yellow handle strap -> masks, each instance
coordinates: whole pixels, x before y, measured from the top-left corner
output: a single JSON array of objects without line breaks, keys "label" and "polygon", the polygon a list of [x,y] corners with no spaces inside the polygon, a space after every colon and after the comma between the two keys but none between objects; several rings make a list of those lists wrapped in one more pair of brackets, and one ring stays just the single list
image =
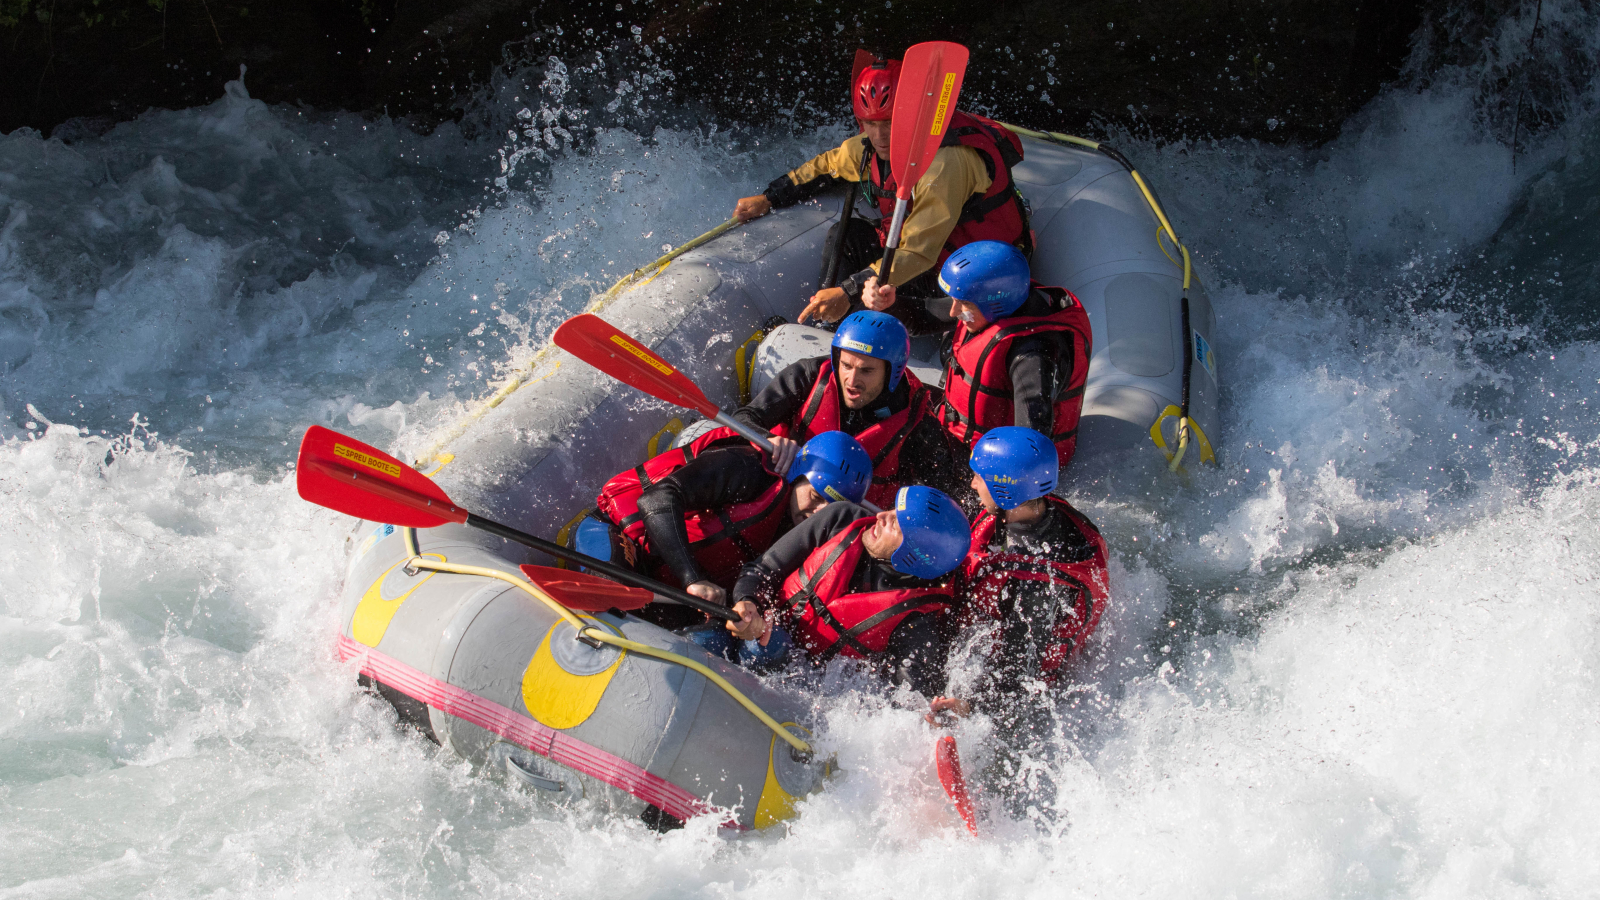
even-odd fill
[{"label": "yellow handle strap", "polygon": [[1178,472],[1183,458],[1188,448],[1190,438],[1189,431],[1189,417],[1180,417],[1177,424],[1178,446],[1169,463],[1169,471],[1174,473]]},{"label": "yellow handle strap", "polygon": [[[687,657],[618,636],[594,627],[557,601],[535,583],[496,569],[440,562],[414,555],[405,565],[410,568],[490,578],[510,584],[538,600],[574,627],[580,635],[627,651],[677,664],[697,672],[716,685],[777,735],[801,753],[810,754],[814,751],[807,742],[790,732],[719,674],[703,664]],[[406,529],[407,548],[415,550],[414,530]]]}]

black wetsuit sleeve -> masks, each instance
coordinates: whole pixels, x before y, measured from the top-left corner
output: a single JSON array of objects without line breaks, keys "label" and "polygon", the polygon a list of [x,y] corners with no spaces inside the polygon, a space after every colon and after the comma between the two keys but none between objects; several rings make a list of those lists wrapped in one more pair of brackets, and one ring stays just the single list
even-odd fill
[{"label": "black wetsuit sleeve", "polygon": [[845,502],[833,502],[788,532],[754,562],[744,568],[734,586],[733,599],[735,603],[745,599],[760,603],[759,597],[780,585],[783,579],[798,568],[810,554],[852,523],[870,515],[864,508]]},{"label": "black wetsuit sleeve", "polygon": [[1013,710],[1008,709],[1024,695],[1023,684],[1026,680],[1039,677],[1041,659],[1050,648],[1058,607],[1069,608],[1074,598],[1058,596],[1066,588],[1046,589],[1030,586],[1027,581],[1005,588],[1004,616],[1000,624],[999,646],[989,659],[988,684],[981,694],[980,703],[1003,716]]},{"label": "black wetsuit sleeve", "polygon": [[918,614],[906,618],[891,635],[886,650],[893,680],[907,686],[930,699],[943,694],[947,685],[947,660],[950,641],[944,616]]},{"label": "black wetsuit sleeve", "polygon": [[686,528],[686,517],[689,510],[713,510],[755,499],[768,489],[777,477],[765,469],[763,455],[741,439],[709,449],[676,471],[647,488],[641,494],[638,503],[652,549],[684,586],[706,579],[693,557]]},{"label": "black wetsuit sleeve", "polygon": [[1060,342],[1053,339],[1055,335],[1035,335],[1017,340],[1011,347],[1008,362],[1009,373],[1013,387],[1014,425],[1031,428],[1047,436],[1053,436],[1054,420],[1054,403],[1062,385],[1060,374]]},{"label": "black wetsuit sleeve", "polygon": [[793,184],[786,173],[775,179],[764,189],[763,194],[774,208],[788,207],[812,198],[822,193],[841,181],[830,175],[822,175],[808,182],[801,184]]},{"label": "black wetsuit sleeve", "polygon": [[735,411],[734,417],[747,425],[769,431],[781,424],[795,419],[809,394],[826,357],[816,357],[794,363],[784,369],[747,404]]},{"label": "black wetsuit sleeve", "polygon": [[[986,683],[980,688],[978,702],[1003,722],[1025,714],[1024,682],[1040,677],[1042,661],[1054,652],[1070,652],[1070,647],[1058,647],[1057,623],[1075,610],[1087,609],[1090,602],[1079,587],[1057,581],[1047,587],[1036,581],[1016,581],[1001,590],[999,644],[990,657]],[[1018,530],[1031,536],[1027,543],[1049,547],[1048,551],[1022,549],[1024,555],[1046,555],[1060,562],[1079,562],[1089,559],[1095,551],[1087,536],[1068,517],[1053,509],[1049,517],[1032,527]]]}]

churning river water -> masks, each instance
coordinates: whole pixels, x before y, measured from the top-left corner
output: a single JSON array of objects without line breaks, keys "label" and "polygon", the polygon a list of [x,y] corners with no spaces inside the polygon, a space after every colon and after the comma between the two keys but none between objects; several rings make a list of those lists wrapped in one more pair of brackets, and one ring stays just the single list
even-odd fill
[{"label": "churning river water", "polygon": [[[481,774],[407,730],[331,653],[347,519],[298,500],[290,463],[303,427],[318,422],[401,452],[420,449],[612,279],[726,218],[734,199],[843,135],[842,130],[651,125],[651,73],[547,65],[496,80],[466,121],[422,134],[395,120],[261,104],[237,81],[211,106],[160,112],[65,142],[18,130],[0,142],[0,897],[790,897],[1579,897],[1600,885],[1600,587],[1600,355],[1592,297],[1600,266],[1600,128],[1593,84],[1577,79],[1560,96],[1560,121],[1522,130],[1514,160],[1490,79],[1508,66],[1489,54],[1478,64],[1400,80],[1321,148],[1110,136],[1158,186],[1216,301],[1224,426],[1217,466],[1138,498],[1067,489],[1106,532],[1113,554],[1113,600],[1059,730],[1027,759],[1049,791],[975,841],[955,824],[931,775],[929,731],[892,696],[841,693],[827,708],[822,739],[846,772],[786,829],[730,839],[702,820],[664,836],[591,807],[560,808]],[[1544,10],[1577,70],[1593,73],[1599,25],[1578,2]],[[960,732],[972,767],[985,765],[981,720]],[[610,84],[605,104],[571,87],[581,77]],[[1521,49],[1529,23],[1517,20],[1497,40]]]}]

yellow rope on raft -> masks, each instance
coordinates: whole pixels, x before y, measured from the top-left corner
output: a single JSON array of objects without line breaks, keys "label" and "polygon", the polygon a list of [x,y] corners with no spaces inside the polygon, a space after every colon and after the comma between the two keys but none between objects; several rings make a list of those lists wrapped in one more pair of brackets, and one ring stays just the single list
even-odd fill
[{"label": "yellow rope on raft", "polygon": [[406,546],[413,556],[405,563],[408,568],[490,578],[507,583],[534,597],[571,625],[581,636],[632,652],[680,665],[697,672],[716,685],[777,735],[801,753],[810,754],[814,752],[807,742],[790,732],[719,674],[703,664],[687,657],[614,635],[595,628],[551,596],[535,583],[500,570],[435,561],[419,556],[414,529],[403,529]]},{"label": "yellow rope on raft", "polygon": [[[1190,253],[1178,238],[1166,214],[1140,173],[1118,154],[1112,153],[1112,157],[1127,166],[1130,175],[1167,235],[1181,252],[1183,263],[1182,289],[1186,295],[1191,286],[1192,268]],[[1016,133],[1036,138],[1059,141],[1098,151],[1102,148],[1099,143],[1063,133],[1028,129],[1006,123],[999,123]],[[1189,445],[1191,430],[1198,432],[1198,427],[1189,416],[1180,414],[1176,428],[1178,443],[1177,450],[1169,455],[1169,471],[1177,472]],[[1160,421],[1167,416],[1163,413],[1152,428],[1152,436],[1158,448],[1165,452],[1164,444],[1159,438]],[[1160,247],[1160,234],[1158,230],[1158,247]],[[1167,251],[1161,247],[1164,256]],[[1203,449],[1209,450],[1209,443]]]},{"label": "yellow rope on raft", "polygon": [[[442,450],[465,433],[476,422],[500,404],[519,388],[526,385],[533,374],[555,349],[548,341],[525,366],[513,373],[507,381],[475,409],[456,422],[424,453],[415,459],[414,466],[421,469],[434,462]],[[739,224],[737,217],[732,217],[720,225],[663,255],[647,265],[639,267],[621,278],[585,308],[584,312],[597,313],[627,289],[652,280],[676,258],[720,236]]]},{"label": "yellow rope on raft", "polygon": [[1058,132],[1032,130],[1006,123],[1000,123],[1007,129],[1019,134],[1037,138],[1052,139],[1070,143],[1094,150],[1099,150],[1099,143],[1082,138]]}]

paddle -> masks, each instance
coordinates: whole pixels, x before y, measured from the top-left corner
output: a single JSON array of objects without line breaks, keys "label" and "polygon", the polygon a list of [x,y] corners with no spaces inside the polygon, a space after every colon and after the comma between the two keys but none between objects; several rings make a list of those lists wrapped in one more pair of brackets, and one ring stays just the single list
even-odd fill
[{"label": "paddle", "polygon": [[848,236],[856,195],[856,186],[851,182],[846,189],[841,208],[837,233],[830,247],[824,275],[820,287],[824,289],[836,287],[843,262],[844,249]]},{"label": "paddle", "polygon": [[879,272],[880,281],[888,284],[894,254],[899,245],[901,230],[915,185],[930,165],[945,136],[947,123],[954,112],[968,59],[968,50],[960,44],[936,41],[912,45],[905,54],[896,88],[890,139],[890,167],[896,182],[896,203]]},{"label": "paddle", "polygon": [[977,837],[978,831],[975,814],[966,785],[954,737],[946,735],[937,740],[935,755],[937,771],[940,781],[970,833]]},{"label": "paddle", "polygon": [[579,572],[551,567],[524,564],[519,569],[531,581],[538,584],[562,604],[570,609],[594,612],[616,609],[624,611],[636,610],[660,598],[649,590],[624,586],[608,580]]},{"label": "paddle", "polygon": [[[434,527],[449,523],[465,524],[585,567],[668,600],[732,621],[740,619],[731,609],[664,585],[631,571],[478,516],[458,507],[435,482],[380,450],[324,427],[311,425],[303,438],[296,468],[298,493],[307,501],[359,518],[412,528]],[[576,591],[588,582],[569,572],[565,576]],[[604,608],[610,609],[622,595],[607,593]]]},{"label": "paddle", "polygon": [[[556,345],[603,372],[624,383],[665,402],[692,409],[748,439],[772,456],[777,455],[770,436],[722,412],[694,383],[659,356],[603,319],[587,313],[572,317],[557,328],[553,336]],[[882,510],[863,499],[858,505],[875,514]]]},{"label": "paddle", "polygon": [[655,353],[598,316],[585,313],[572,317],[556,329],[552,339],[556,345],[603,372],[639,390],[665,402],[697,411],[702,415],[732,429],[773,456],[776,452],[767,435],[724,413],[688,378]]}]

